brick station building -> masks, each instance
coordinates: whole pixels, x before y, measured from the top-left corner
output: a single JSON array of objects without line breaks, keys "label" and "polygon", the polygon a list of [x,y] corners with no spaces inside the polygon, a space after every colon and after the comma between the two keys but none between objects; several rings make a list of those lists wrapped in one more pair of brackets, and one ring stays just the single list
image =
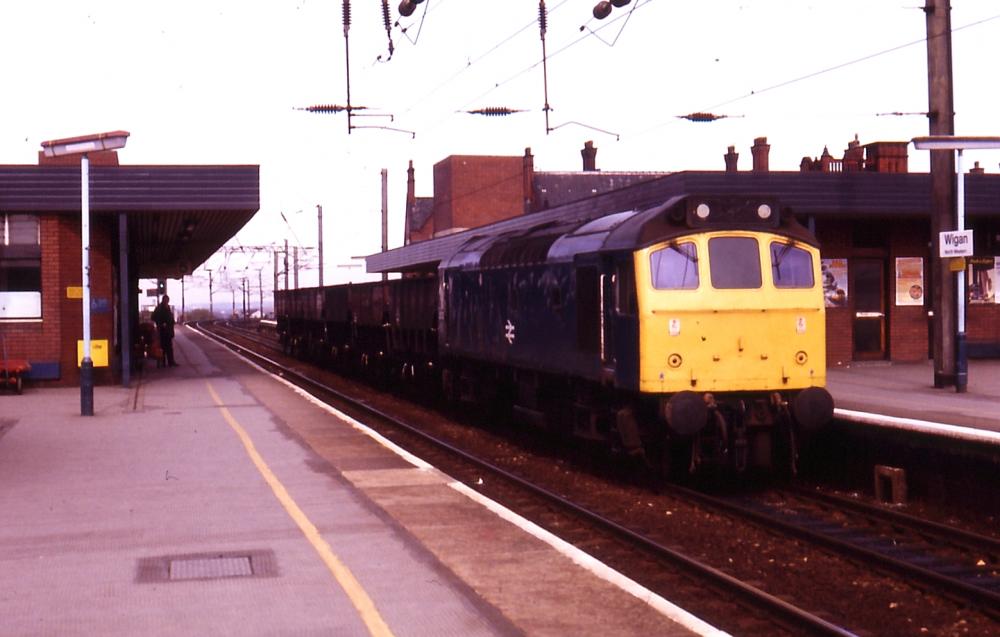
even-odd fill
[{"label": "brick station building", "polygon": [[[599,207],[604,214],[659,204],[670,197],[688,193],[735,193],[776,195],[821,241],[824,281],[827,297],[828,361],[831,366],[862,360],[919,361],[932,357],[932,268],[930,210],[930,175],[908,173],[908,142],[850,142],[839,160],[825,149],[818,158],[803,157],[798,171],[771,171],[767,138],[757,138],[751,148],[752,169],[740,171],[734,146],[723,157],[725,170],[665,173],[600,171],[596,168],[596,148],[588,141],[582,149],[583,170],[571,172],[536,171],[530,148],[521,156],[449,156],[433,166],[433,197],[415,197],[415,171],[411,163],[408,173],[405,246],[368,258],[369,272],[432,273],[442,257],[461,242],[461,230],[562,206],[569,210]],[[967,334],[970,356],[1000,357],[1000,299],[995,292],[1000,277],[1000,177],[975,166],[966,178],[966,227],[974,229],[975,257],[970,260],[968,277]]]},{"label": "brick station building", "polygon": [[[259,167],[255,165],[219,166],[119,166],[117,151],[90,152],[90,234],[91,328],[93,342],[107,342],[108,367],[95,367],[95,383],[128,382],[138,319],[139,278],[169,279],[189,274],[248,222],[259,207]],[[30,381],[78,385],[78,340],[82,339],[81,177],[80,154],[48,159],[39,151],[39,165],[0,165],[0,346],[0,358],[25,359],[31,364]]]}]

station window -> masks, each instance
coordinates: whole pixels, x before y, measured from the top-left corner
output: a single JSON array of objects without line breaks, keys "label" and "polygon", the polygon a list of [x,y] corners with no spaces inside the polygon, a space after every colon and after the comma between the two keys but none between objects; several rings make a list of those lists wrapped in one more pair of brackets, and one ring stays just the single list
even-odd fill
[{"label": "station window", "polygon": [[37,215],[0,213],[0,319],[34,319],[41,318],[41,266],[40,223]]},{"label": "station window", "polygon": [[790,243],[772,242],[770,246],[771,266],[773,284],[778,288],[810,288],[814,286],[813,271],[813,262],[809,252]]},{"label": "station window", "polygon": [[751,237],[716,237],[709,240],[709,263],[713,288],[718,289],[756,289],[761,287],[761,268],[758,241]]},{"label": "station window", "polygon": [[653,288],[666,290],[677,289],[697,289],[699,283],[697,247],[693,242],[671,243],[666,247],[651,253],[650,260]]}]

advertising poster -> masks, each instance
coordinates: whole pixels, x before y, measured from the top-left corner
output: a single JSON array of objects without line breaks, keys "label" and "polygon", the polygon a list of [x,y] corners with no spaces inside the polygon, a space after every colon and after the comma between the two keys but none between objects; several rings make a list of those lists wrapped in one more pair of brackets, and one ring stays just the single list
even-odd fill
[{"label": "advertising poster", "polygon": [[821,265],[825,303],[825,307],[846,307],[848,300],[848,271],[846,258],[838,259],[821,259]]},{"label": "advertising poster", "polygon": [[973,304],[994,304],[998,302],[996,291],[996,286],[1000,277],[997,272],[1000,267],[1000,257],[970,257],[968,261],[967,280],[969,302]]},{"label": "advertising poster", "polygon": [[923,259],[919,257],[897,257],[895,261],[895,286],[896,294],[895,305],[900,306],[922,306],[924,302],[925,287],[923,277]]}]

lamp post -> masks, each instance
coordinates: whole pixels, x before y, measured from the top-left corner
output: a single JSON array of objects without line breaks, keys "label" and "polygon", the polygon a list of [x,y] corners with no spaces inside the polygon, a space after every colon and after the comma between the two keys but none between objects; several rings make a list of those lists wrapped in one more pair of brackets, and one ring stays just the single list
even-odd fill
[{"label": "lamp post", "polygon": [[[1000,137],[955,136],[949,135],[934,135],[912,138],[915,148],[921,150],[949,150],[956,151],[957,193],[956,218],[956,233],[962,233],[965,229],[965,200],[963,150],[1000,149]],[[966,323],[965,308],[966,300],[965,267],[957,272],[956,298],[957,308],[957,319],[955,345],[955,386],[957,394],[967,392],[968,374],[968,363],[965,327]],[[972,243],[970,240],[968,254],[971,254]]]},{"label": "lamp post", "polygon": [[91,356],[90,234],[89,185],[89,162],[88,153],[123,148],[129,135],[126,131],[109,132],[41,142],[45,157],[80,155],[81,167],[81,222],[82,272],[83,354],[80,371],[81,403],[81,416],[94,416],[93,395],[93,362]]}]

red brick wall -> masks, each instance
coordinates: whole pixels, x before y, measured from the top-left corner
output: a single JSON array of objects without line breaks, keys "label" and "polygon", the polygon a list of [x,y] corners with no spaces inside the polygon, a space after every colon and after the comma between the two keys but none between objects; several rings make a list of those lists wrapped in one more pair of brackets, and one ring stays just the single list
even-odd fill
[{"label": "red brick wall", "polygon": [[454,157],[449,157],[435,164],[433,172],[433,187],[434,191],[433,210],[431,217],[431,224],[434,233],[445,231],[453,227],[453,201],[455,194],[451,191],[454,187],[453,163]]},{"label": "red brick wall", "polygon": [[971,343],[982,343],[995,344],[1000,343],[1000,305],[996,304],[968,304],[966,327],[967,341]]},{"label": "red brick wall", "polygon": [[[928,359],[928,312],[932,303],[929,291],[930,277],[929,229],[926,221],[905,221],[897,220],[886,223],[890,241],[890,259],[886,293],[887,299],[889,358],[894,361],[916,362]],[[895,302],[896,296],[895,261],[896,257],[922,257],[924,276],[924,306],[897,306]]]},{"label": "red brick wall", "polygon": [[[81,300],[66,298],[66,287],[82,287],[81,240],[79,219],[71,215],[60,218],[61,243],[62,247],[59,254],[61,277],[58,287],[59,301],[59,310],[62,316],[62,329],[59,342],[59,356],[62,372],[62,380],[69,384],[77,384],[79,380],[77,361],[77,341],[83,338],[83,317]],[[106,339],[112,350],[114,304],[112,297],[113,268],[111,260],[112,248],[112,224],[108,217],[93,215],[91,219],[90,238],[90,271],[91,301],[106,299],[107,312],[91,312],[91,340]],[[94,383],[106,383],[112,380],[109,368],[95,368]]]},{"label": "red brick wall", "polygon": [[[42,320],[38,322],[0,322],[0,331],[6,340],[7,354],[9,358],[22,358],[37,362],[59,362],[61,375],[59,384],[72,385],[79,382],[76,358],[77,340],[82,339],[82,300],[66,298],[67,288],[82,286],[80,219],[74,215],[41,215],[42,305]],[[113,269],[112,261],[113,231],[114,227],[108,219],[96,216],[91,221],[91,297],[107,299],[108,312],[91,313],[91,339],[107,339],[112,348],[114,305],[112,297]],[[112,378],[110,367],[95,370],[95,382],[102,383],[111,382]]]},{"label": "red brick wall", "polygon": [[40,217],[41,253],[41,298],[42,318],[41,322],[18,321],[0,323],[0,332],[5,338],[7,357],[12,358],[51,362],[59,360],[59,343],[61,322],[58,286],[61,276],[61,238],[59,217],[52,215]]},{"label": "red brick wall", "polygon": [[[885,261],[886,357],[894,361],[915,361],[926,360],[928,356],[928,324],[927,313],[930,308],[929,228],[925,221],[871,219],[863,222],[874,226],[888,238],[887,250],[855,247],[852,243],[853,227],[857,220],[825,220],[818,222],[816,230],[823,258],[847,258],[849,270],[853,258],[877,258]],[[849,302],[846,308],[827,308],[827,359],[830,366],[845,364],[853,360],[853,303]],[[925,306],[896,306],[895,301],[895,257],[924,257]],[[853,291],[849,291],[849,298],[853,298]]]},{"label": "red brick wall", "polygon": [[483,156],[450,156],[434,166],[434,198],[433,229],[438,233],[454,228],[471,228],[524,214],[525,198],[523,172],[525,163],[521,157]]}]

